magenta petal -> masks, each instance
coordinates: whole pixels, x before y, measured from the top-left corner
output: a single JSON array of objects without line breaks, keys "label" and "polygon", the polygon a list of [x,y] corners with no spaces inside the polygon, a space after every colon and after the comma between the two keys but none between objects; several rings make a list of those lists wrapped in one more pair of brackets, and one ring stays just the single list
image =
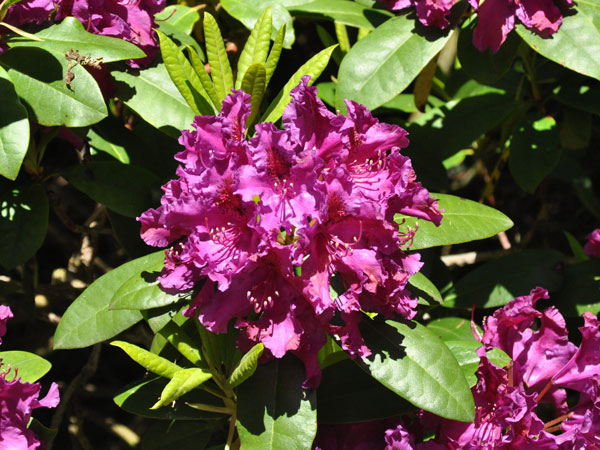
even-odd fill
[{"label": "magenta petal", "polygon": [[587,241],[584,246],[583,250],[586,255],[596,257],[600,257],[600,229],[596,229],[590,234],[586,238]]},{"label": "magenta petal", "polygon": [[552,1],[544,0],[521,0],[516,10],[516,14],[519,19],[526,27],[534,30],[543,37],[547,38],[557,31],[562,22],[562,14],[560,10]]},{"label": "magenta petal", "polygon": [[478,22],[473,35],[473,45],[481,51],[485,51],[489,47],[495,54],[505,40],[509,32],[513,29],[515,24],[514,18],[516,7],[512,1],[508,0],[487,0],[478,7]]},{"label": "magenta petal", "polygon": [[420,21],[427,26],[435,26],[441,28],[446,28],[449,24],[447,17],[450,13],[451,9],[455,2],[455,0],[416,0],[416,10]]},{"label": "magenta petal", "polygon": [[2,343],[2,339],[1,338],[5,335],[7,330],[6,323],[9,319],[13,317],[13,314],[10,308],[10,307],[4,305],[0,305],[0,344]]}]

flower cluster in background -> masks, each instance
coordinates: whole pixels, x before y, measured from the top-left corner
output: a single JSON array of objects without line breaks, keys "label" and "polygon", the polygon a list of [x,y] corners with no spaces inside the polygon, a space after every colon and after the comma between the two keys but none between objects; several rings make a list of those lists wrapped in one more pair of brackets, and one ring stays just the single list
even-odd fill
[{"label": "flower cluster in background", "polygon": [[600,257],[600,229],[596,229],[586,237],[587,241],[585,244],[583,249],[586,255],[594,257]]},{"label": "flower cluster in background", "polygon": [[[22,382],[18,375],[17,370],[2,367],[0,374],[0,449],[23,449],[32,450],[46,447],[44,443],[40,441],[33,431],[28,428],[32,413],[34,409],[42,407],[52,408],[57,406],[59,402],[58,386],[53,382],[45,398],[39,399],[42,384]],[[6,321],[14,316],[9,307],[0,304],[0,338],[6,334]],[[6,378],[11,376],[10,381]]]},{"label": "flower cluster in background", "polygon": [[246,120],[250,113],[250,97],[240,90],[228,95],[218,116],[196,116],[193,131],[183,131],[180,143],[186,148],[175,157],[182,163],[177,170],[178,178],[165,184],[160,208],[148,210],[140,217],[142,238],[150,245],[163,247],[177,241],[167,252],[160,283],[164,289],[174,292],[190,290],[208,278],[186,314],[197,314],[202,324],[215,333],[226,332],[229,320],[236,319],[235,327],[243,329],[239,343],[242,349],[260,341],[277,359],[290,350],[305,362],[308,386],[315,386],[321,378],[316,355],[330,333],[339,336],[343,348],[353,356],[370,355],[357,327],[363,311],[413,318],[417,301],[405,288],[409,277],[421,268],[418,254],[408,255],[399,248],[410,244],[413,229],[401,236],[393,219],[397,212],[440,223],[441,217],[437,204],[417,181],[409,159],[399,151],[408,145],[405,129],[378,122],[364,106],[348,101],[348,116],[332,114],[317,97],[316,88],[308,86],[308,76],[291,93],[292,99],[283,116],[283,131],[268,123],[258,123],[254,137],[246,139]]}]

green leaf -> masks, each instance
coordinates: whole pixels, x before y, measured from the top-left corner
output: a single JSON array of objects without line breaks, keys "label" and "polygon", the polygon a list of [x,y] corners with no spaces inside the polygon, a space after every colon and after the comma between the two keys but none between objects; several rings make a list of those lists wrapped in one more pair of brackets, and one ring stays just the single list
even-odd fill
[{"label": "green leaf", "polygon": [[342,349],[331,336],[328,335],[326,342],[321,348],[318,353],[318,358],[319,366],[324,369],[339,362],[349,358],[349,354]]},{"label": "green leaf", "polygon": [[343,0],[319,0],[289,8],[291,13],[295,16],[313,18],[326,18],[350,26],[373,30],[394,15],[390,12],[379,9],[372,9],[351,1]]},{"label": "green leaf", "polygon": [[551,60],[578,73],[600,80],[600,62],[597,57],[600,51],[600,0],[586,0],[576,3],[574,14],[564,15],[561,27],[549,38],[543,38],[528,29],[520,23],[515,26],[517,32],[532,49]]},{"label": "green leaf", "polygon": [[327,368],[323,372],[323,377],[317,391],[317,411],[319,424],[326,423],[353,423],[371,420],[381,419],[415,411],[415,407],[389,390],[362,370],[352,361],[347,359]]},{"label": "green leaf", "polygon": [[191,402],[210,404],[216,406],[222,406],[222,402],[215,397],[200,389],[194,390],[188,393],[185,397],[175,403],[173,407],[154,410],[150,409],[160,395],[169,380],[159,377],[153,379],[135,383],[134,385],[127,388],[121,393],[114,397],[115,404],[127,412],[140,416],[156,419],[171,420],[192,420],[221,419],[223,415],[198,410],[190,407],[184,403]]},{"label": "green leaf", "polygon": [[170,344],[174,347],[187,359],[195,365],[202,367],[206,365],[203,360],[199,350],[200,344],[196,342],[179,326],[175,322],[171,321],[160,329],[160,334],[164,336]]},{"label": "green leaf", "polygon": [[28,118],[26,109],[20,102],[11,79],[6,71],[0,65],[0,97],[2,100],[0,103],[0,175],[4,176],[12,180],[16,179],[28,148],[30,135]]},{"label": "green leaf", "polygon": [[3,372],[11,368],[11,373],[6,375],[6,379],[10,381],[17,376],[24,382],[31,383],[35,382],[47,373],[51,369],[52,364],[43,358],[33,353],[22,351],[4,351],[0,353],[0,372]]},{"label": "green leaf", "polygon": [[[472,334],[470,321],[466,319],[457,317],[446,317],[434,320],[427,324],[427,328],[431,331],[444,342],[454,340],[478,342],[476,338]],[[481,332],[480,327],[476,328]]]},{"label": "green leaf", "polygon": [[253,123],[259,112],[261,103],[266,87],[266,73],[264,65],[261,63],[257,63],[251,65],[246,72],[242,84],[242,90],[251,95],[251,113],[247,120],[248,127]]},{"label": "green leaf", "polygon": [[54,338],[54,349],[83,348],[113,337],[142,319],[141,312],[133,310],[108,310],[114,292],[125,282],[135,274],[140,273],[148,266],[156,265],[158,260],[164,260],[164,251],[159,251],[126,263],[100,277],[89,286],[67,309],[58,325]]},{"label": "green leaf", "polygon": [[267,86],[277,66],[282,51],[283,45],[283,41],[285,34],[286,28],[286,24],[284,23],[279,30],[275,39],[275,40],[265,64],[266,72],[266,84]]},{"label": "green leaf", "polygon": [[0,183],[0,264],[8,270],[26,262],[33,257],[44,241],[48,225],[49,205],[46,193],[42,185],[36,183],[29,185],[16,185],[7,183]]},{"label": "green leaf", "polygon": [[137,166],[123,164],[113,161],[93,161],[86,165],[77,165],[63,170],[62,174],[71,184],[94,200],[125,216],[136,217],[156,203],[151,192],[154,188],[158,193],[160,184],[158,177],[150,171]]},{"label": "green leaf", "polygon": [[593,82],[581,83],[584,81],[592,81],[590,80],[578,80],[577,85],[568,85],[558,86],[554,91],[554,99],[564,104],[580,110],[588,112],[592,114],[600,115],[600,88]]},{"label": "green leaf", "polygon": [[218,96],[214,85],[210,77],[206,71],[203,63],[197,53],[191,47],[187,47],[187,51],[190,58],[191,64],[199,79],[205,91],[208,95],[213,105],[216,109],[214,110],[221,110],[221,102]]},{"label": "green leaf", "polygon": [[141,450],[171,450],[175,448],[178,450],[201,450],[205,449],[213,433],[217,431],[216,428],[223,425],[218,421],[204,421],[199,423],[198,421],[177,421],[171,422],[164,421],[152,424],[142,436],[141,446]]},{"label": "green leaf", "polygon": [[86,31],[80,21],[73,17],[67,17],[58,24],[53,25],[34,35],[43,41],[34,41],[18,36],[10,39],[7,44],[11,47],[34,47],[46,50],[55,54],[60,58],[64,59],[65,53],[71,50],[78,50],[80,55],[90,57],[94,59],[101,58],[103,63],[140,58],[145,58],[145,53],[139,47],[122,39],[90,33]]},{"label": "green leaf", "polygon": [[242,358],[227,381],[227,387],[231,389],[237,387],[253,375],[257,368],[258,364],[258,360],[262,354],[264,349],[264,344],[260,343],[253,346]]},{"label": "green leaf", "polygon": [[333,51],[338,45],[333,45],[321,51],[311,58],[294,73],[290,79],[284,86],[270,105],[260,121],[263,122],[275,122],[281,117],[285,108],[290,100],[290,91],[299,84],[302,77],[306,75],[310,76],[309,85],[311,85],[315,82],[326,67]]},{"label": "green leaf", "polygon": [[204,27],[206,46],[206,50],[212,78],[218,96],[221,101],[228,95],[233,87],[233,76],[231,67],[220,30],[216,21],[211,14],[205,12],[204,17]]},{"label": "green leaf", "polygon": [[564,283],[558,292],[552,294],[552,304],[556,305],[565,316],[570,317],[578,317],[585,312],[590,312],[596,315],[600,312],[600,291],[599,287],[600,273],[600,259],[592,258],[591,259],[573,264],[566,264],[564,272]]},{"label": "green leaf", "polygon": [[242,81],[246,72],[251,65],[258,63],[263,64],[266,62],[269,50],[272,24],[272,20],[271,7],[264,10],[254,27],[240,55],[237,66],[237,76],[235,84],[235,89],[242,89]]},{"label": "green leaf", "polygon": [[163,406],[169,405],[173,401],[178,399],[192,390],[197,388],[212,377],[211,373],[199,368],[188,368],[178,370],[172,377],[161,393],[160,400],[153,405],[151,409],[157,409]]},{"label": "green leaf", "polygon": [[[477,350],[482,344],[478,342],[468,341],[462,341],[445,341],[445,343],[453,354],[458,362],[461,369],[470,387],[474,386],[477,382],[476,372],[480,362],[480,358],[477,354]],[[512,359],[504,352],[496,347],[487,352],[488,359],[494,364],[499,367],[506,367]]]},{"label": "green leaf", "polygon": [[403,15],[390,19],[354,45],[351,50],[344,58],[340,67],[336,95],[336,107],[341,111],[346,111],[344,99],[353,100],[366,106],[370,109],[374,109],[402,93],[427,64],[443,47],[449,39],[449,33],[431,27],[426,30],[412,18]]},{"label": "green leaf", "polygon": [[585,253],[581,244],[572,234],[564,230],[563,232],[568,242],[576,262],[580,262],[588,260],[589,258]]},{"label": "green leaf", "polygon": [[373,352],[371,356],[356,361],[368,373],[386,387],[418,407],[424,409],[442,417],[470,423],[474,418],[474,401],[468,385],[453,354],[441,340],[421,324],[413,322],[400,323],[392,321],[376,322],[364,317],[360,325],[361,332],[366,344]]},{"label": "green leaf", "polygon": [[291,354],[281,359],[277,359],[259,367],[253,377],[240,386],[238,393],[238,418],[237,427],[242,448],[268,450],[282,449],[291,450],[310,449],[317,430],[316,391],[301,388],[305,377],[304,365]]},{"label": "green leaf", "polygon": [[[123,83],[118,83],[118,97],[145,120],[156,128],[173,137],[177,138],[182,134],[180,130],[189,128],[194,118],[194,112],[185,101],[171,80],[164,64],[159,64],[154,67],[140,71],[137,76],[121,71],[115,71],[111,72],[114,78]],[[160,104],[160,108],[155,107]]]},{"label": "green leaf", "polygon": [[551,291],[558,289],[562,283],[563,277],[561,273],[564,256],[558,251],[537,249],[518,252],[487,263],[471,271],[454,285],[454,290],[445,299],[444,306],[470,308],[474,305],[478,308],[489,308],[501,306],[519,296],[526,295],[536,286],[542,286]]},{"label": "green leaf", "polygon": [[90,128],[88,132],[87,137],[89,141],[90,146],[95,149],[106,153],[112,156],[120,162],[124,164],[129,164],[130,162],[129,156],[125,147],[109,141],[104,138],[94,130]]},{"label": "green leaf", "polygon": [[530,193],[534,192],[539,184],[558,164],[561,154],[560,142],[555,119],[549,116],[536,119],[535,117],[529,116],[519,123],[511,138],[510,146],[509,169],[516,182],[521,188]]},{"label": "green leaf", "polygon": [[169,378],[173,378],[178,371],[182,370],[182,368],[166,359],[135,345],[121,341],[114,341],[109,344],[120,348],[133,360],[148,370],[163,377]]},{"label": "green leaf", "polygon": [[71,73],[75,75],[69,88],[64,81],[68,66],[68,62],[65,58],[35,47],[20,47],[8,50],[0,55],[0,63],[7,71],[14,84],[17,93],[30,113],[30,117],[41,125],[52,126],[84,127],[98,122],[108,115],[105,103],[101,92],[96,82],[92,76],[85,68],[78,65],[71,69]]},{"label": "green leaf", "polygon": [[165,23],[183,33],[190,35],[191,34],[196,23],[200,18],[197,7],[192,8],[184,5],[179,4],[177,5],[171,5],[166,7],[159,13],[155,15],[155,19],[159,24],[159,30]]},{"label": "green leaf", "polygon": [[177,46],[174,42],[163,33],[157,30],[163,61],[171,79],[185,100],[195,113],[199,115],[211,115],[215,112],[208,102],[210,101],[201,81],[196,72],[181,50]]},{"label": "green leaf", "polygon": [[472,20],[463,26],[460,32],[458,40],[457,55],[463,70],[471,77],[483,84],[495,84],[509,70],[517,53],[517,49],[521,40],[516,33],[509,33],[507,38],[498,51],[494,53],[489,49],[482,52],[473,45],[473,32],[477,21]]},{"label": "green leaf", "polygon": [[438,228],[431,222],[397,214],[394,221],[401,224],[401,230],[411,226],[414,230],[418,221],[418,226],[411,249],[414,250],[432,247],[467,242],[487,238],[512,227],[514,223],[502,213],[492,208],[476,202],[455,196],[443,194],[431,194],[433,198],[437,199],[443,216],[441,224]]},{"label": "green leaf", "polygon": [[[143,317],[150,327],[153,333],[158,333],[171,321],[177,316],[178,312],[170,305],[146,310],[140,310]],[[162,338],[166,340],[165,336],[161,336]]]},{"label": "green leaf", "polygon": [[421,272],[417,272],[409,278],[408,283],[412,286],[422,291],[428,295],[434,300],[439,303],[443,303],[443,299],[440,292],[434,284],[426,277]]}]

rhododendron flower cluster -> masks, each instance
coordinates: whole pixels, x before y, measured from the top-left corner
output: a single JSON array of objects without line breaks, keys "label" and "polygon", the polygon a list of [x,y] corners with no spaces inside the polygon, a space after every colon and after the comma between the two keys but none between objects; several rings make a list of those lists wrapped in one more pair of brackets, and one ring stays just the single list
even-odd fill
[{"label": "rhododendron flower cluster", "polygon": [[[399,152],[408,145],[407,132],[398,126],[379,123],[364,106],[348,101],[348,116],[332,114],[317,97],[316,88],[308,86],[308,76],[291,93],[292,100],[283,114],[283,131],[270,123],[258,123],[254,137],[246,139],[246,121],[250,113],[250,97],[242,91],[234,91],[225,99],[219,116],[196,116],[193,131],[183,131],[180,142],[186,149],[175,156],[182,163],[177,170],[178,178],[165,184],[160,208],[148,210],[141,217],[141,236],[148,244],[161,247],[176,242],[167,252],[160,282],[165,290],[175,292],[190,290],[206,280],[186,314],[196,314],[203,325],[215,333],[226,332],[229,320],[236,319],[235,326],[243,330],[238,342],[243,349],[261,341],[272,356],[279,358],[289,351],[303,359],[307,372],[307,386],[315,386],[321,378],[316,355],[330,333],[339,336],[342,345],[353,357],[370,355],[357,327],[363,311],[413,318],[417,301],[405,288],[409,277],[421,269],[419,254],[408,255],[399,248],[410,243],[414,229],[400,235],[393,219],[396,212],[440,223],[441,215],[436,202],[415,178],[410,159]],[[342,289],[331,290],[336,282]]]},{"label": "rhododendron flower cluster", "polygon": [[[584,326],[580,328],[582,339],[579,348],[569,341],[564,318],[554,306],[540,312],[535,307],[538,300],[548,298],[547,290],[536,288],[527,296],[517,298],[485,320],[483,335],[478,336],[483,344],[478,351],[480,362],[477,373],[478,383],[472,388],[476,409],[475,423],[463,423],[440,418],[428,413],[422,413],[421,430],[416,430],[402,423],[386,432],[387,449],[413,448],[421,450],[435,450],[443,448],[462,449],[498,449],[521,448],[544,449],[598,449],[600,444],[600,323],[594,314],[584,312]],[[493,347],[500,348],[512,358],[510,365],[503,368],[495,366],[486,356],[486,351]],[[538,415],[538,404],[547,403],[554,412],[554,418],[543,420]],[[436,431],[435,439],[420,443],[418,438],[425,426]],[[567,404],[567,390],[578,392],[577,404]],[[533,328],[537,320],[540,327]]]},{"label": "rhododendron flower cluster", "polygon": [[600,257],[600,229],[596,229],[586,237],[586,242],[583,249],[584,253],[589,256],[596,257]]},{"label": "rhododendron flower cluster", "polygon": [[[3,368],[0,374],[0,450],[13,450],[17,449],[30,450],[45,448],[44,443],[39,440],[33,431],[28,428],[33,410],[40,407],[56,407],[59,402],[59,393],[57,384],[53,382],[45,398],[39,399],[41,384],[22,382],[16,370],[10,382],[7,378],[11,372],[10,366],[7,370]],[[0,304],[0,338],[6,333],[6,321],[13,316],[9,307]]]},{"label": "rhododendron flower cluster", "polygon": [[414,6],[416,7],[416,12],[420,22],[427,26],[435,26],[443,29],[449,25],[447,18],[449,16],[451,9],[456,2],[456,0],[385,0],[385,3],[388,8],[392,10],[402,10],[409,7]]},{"label": "rhododendron flower cluster", "polygon": [[56,13],[53,20],[58,21],[68,16],[72,16],[78,19],[90,33],[119,38],[139,46],[146,54],[146,58],[128,61],[132,67],[138,68],[149,63],[153,60],[158,49],[158,41],[153,30],[156,26],[154,15],[163,10],[166,4],[166,0],[141,0],[137,1],[129,0],[24,0],[9,7],[5,21],[11,25],[18,26],[32,22],[40,24],[50,19],[52,13],[56,8]]}]

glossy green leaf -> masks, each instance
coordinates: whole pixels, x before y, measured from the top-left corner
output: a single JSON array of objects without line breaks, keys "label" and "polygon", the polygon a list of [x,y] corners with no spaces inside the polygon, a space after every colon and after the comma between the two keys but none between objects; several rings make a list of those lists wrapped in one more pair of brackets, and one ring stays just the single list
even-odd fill
[{"label": "glossy green leaf", "polygon": [[26,262],[33,257],[44,241],[48,225],[49,206],[47,196],[43,186],[36,183],[29,185],[17,185],[4,181],[0,186],[0,264],[8,270]]},{"label": "glossy green leaf", "polygon": [[590,80],[585,80],[589,82],[582,83],[583,80],[577,80],[582,81],[575,84],[563,85],[558,87],[555,89],[553,98],[564,104],[593,114],[600,115],[600,86],[598,86]]},{"label": "glossy green leaf", "polygon": [[372,351],[372,355],[357,361],[364,370],[386,387],[418,407],[424,409],[442,417],[471,423],[474,417],[474,402],[468,385],[453,354],[441,340],[425,327],[418,323],[412,322],[401,323],[392,321],[376,322],[364,317],[360,325],[361,333],[367,346]]},{"label": "glossy green leaf", "polygon": [[341,348],[331,336],[327,336],[326,342],[321,348],[318,353],[318,358],[319,366],[324,369],[331,365],[337,364],[339,362],[349,358],[348,353]]},{"label": "glossy green leaf", "polygon": [[[147,322],[151,329],[155,334],[160,332],[165,326],[177,316],[178,312],[170,305],[146,310],[140,310],[141,313],[145,321]],[[162,338],[166,341],[165,337],[161,335]]]},{"label": "glossy green leaf", "polygon": [[221,101],[228,95],[233,87],[233,76],[231,67],[218,24],[211,14],[205,12],[204,17],[204,27],[206,46],[206,51],[212,79],[218,96]]},{"label": "glossy green leaf", "polygon": [[434,284],[426,277],[422,273],[418,272],[409,278],[408,282],[412,287],[416,288],[430,296],[434,300],[439,303],[443,303],[442,295]]},{"label": "glossy green leaf", "polygon": [[227,388],[234,388],[240,385],[254,374],[258,365],[258,360],[262,354],[264,349],[264,345],[260,343],[253,346],[242,358],[227,381]]},{"label": "glossy green leaf", "polygon": [[240,55],[237,66],[237,76],[235,84],[236,89],[242,88],[242,81],[248,69],[251,65],[259,63],[264,65],[268,56],[271,38],[272,19],[271,8],[267,7],[263,12],[256,23]]},{"label": "glossy green leaf", "polygon": [[333,51],[338,46],[334,45],[321,51],[310,59],[296,71],[278,94],[262,117],[260,122],[275,122],[281,117],[285,108],[291,99],[289,95],[292,89],[300,83],[302,77],[306,75],[310,76],[309,85],[311,85],[315,82],[326,67]]},{"label": "glossy green leaf", "polygon": [[578,73],[586,75],[600,80],[600,62],[597,57],[600,51],[600,0],[587,0],[576,3],[574,14],[565,15],[558,31],[549,38],[543,38],[519,23],[515,27],[516,31],[529,46],[537,52],[549,59]]},{"label": "glossy green leaf", "polygon": [[160,186],[160,181],[156,175],[149,171],[137,166],[127,165],[114,161],[93,161],[89,164],[73,166],[62,171],[62,175],[75,187],[86,194],[94,200],[125,216],[136,217],[156,203],[152,193],[152,189],[158,190]]},{"label": "glossy green leaf", "polygon": [[135,345],[121,341],[112,341],[111,345],[121,348],[128,356],[143,367],[152,372],[163,377],[169,378],[173,378],[178,371],[182,370],[182,368],[168,360]]},{"label": "glossy green leaf", "polygon": [[172,375],[171,379],[162,391],[159,401],[154,404],[151,409],[157,409],[163,406],[166,406],[173,402],[192,390],[197,388],[212,377],[211,373],[199,368],[188,368],[186,369],[180,369]]},{"label": "glossy green leaf", "polygon": [[449,33],[433,27],[425,29],[412,18],[403,15],[390,19],[354,45],[351,50],[344,58],[340,67],[336,95],[336,107],[341,111],[347,111],[343,99],[349,99],[365,105],[370,109],[375,109],[400,94],[408,86],[427,64],[442,48],[449,38]]},{"label": "glossy green leaf", "polygon": [[65,82],[65,75],[69,64],[63,55],[54,54],[35,47],[17,47],[4,52],[0,56],[0,63],[7,71],[14,84],[17,93],[30,113],[30,117],[41,125],[52,126],[84,127],[98,122],[108,115],[105,103],[98,85],[90,73],[84,68],[78,65],[70,70],[75,76],[68,87]]},{"label": "glossy green leaf", "polygon": [[542,286],[552,292],[560,287],[563,279],[562,273],[562,263],[564,256],[559,251],[536,249],[517,252],[487,263],[471,271],[454,285],[454,290],[445,299],[444,306],[470,308],[474,305],[478,308],[490,308],[504,305],[516,297],[526,295],[536,286]]},{"label": "glossy green leaf", "polygon": [[160,330],[160,334],[164,336],[170,344],[174,347],[187,359],[194,364],[200,367],[204,367],[205,364],[199,351],[199,342],[195,342],[183,329],[174,322],[170,321]]},{"label": "glossy green leaf", "polygon": [[511,138],[510,145],[509,169],[515,181],[521,188],[530,193],[534,192],[539,184],[554,168],[558,164],[561,154],[560,141],[555,119],[549,116],[538,118],[529,116],[518,124]]},{"label": "glossy green leaf", "polygon": [[168,420],[213,420],[225,417],[221,414],[211,413],[191,408],[184,403],[191,402],[209,404],[216,406],[222,406],[222,401],[202,390],[198,389],[192,391],[168,408],[163,408],[152,410],[150,409],[156,402],[168,381],[166,378],[159,377],[153,379],[135,383],[134,385],[127,388],[113,399],[118,406],[129,413],[148,418]]},{"label": "glossy green leaf", "polygon": [[[175,138],[179,137],[182,129],[190,128],[195,115],[193,111],[183,98],[170,78],[164,64],[159,64],[155,67],[141,70],[137,76],[121,71],[110,72],[118,82],[118,96],[128,106],[154,127]],[[160,104],[160,108],[155,107]]]},{"label": "glossy green leaf", "polygon": [[170,5],[166,7],[159,13],[155,15],[155,21],[159,24],[159,28],[166,24],[188,35],[192,33],[194,25],[200,18],[197,7],[190,7],[180,4],[175,5]]},{"label": "glossy green leaf", "polygon": [[221,109],[221,102],[216,91],[215,86],[206,70],[203,62],[193,48],[187,47],[186,49],[190,59],[191,64],[202,85],[203,89],[208,95],[216,111]]},{"label": "glossy green leaf", "polygon": [[74,17],[67,17],[59,23],[51,26],[35,34],[35,36],[43,40],[41,42],[35,41],[19,36],[10,39],[7,44],[11,47],[35,47],[49,51],[64,59],[64,53],[75,49],[83,56],[87,56],[94,59],[101,58],[103,63],[139,58],[145,58],[145,53],[137,46],[122,39],[90,33],[86,31],[80,21]]},{"label": "glossy green leaf", "polygon": [[438,201],[443,217],[441,224],[438,228],[431,222],[397,214],[395,220],[400,226],[401,231],[411,226],[414,230],[418,221],[418,226],[411,249],[415,250],[432,247],[467,242],[487,238],[512,227],[514,223],[501,212],[490,207],[467,199],[445,194],[430,194]]},{"label": "glossy green leaf", "polygon": [[[480,358],[477,354],[477,350],[482,344],[478,342],[468,341],[462,341],[445,341],[445,343],[453,354],[458,362],[461,369],[470,387],[474,386],[477,382],[476,372],[480,362]],[[496,347],[487,352],[488,359],[494,364],[499,367],[506,367],[511,361],[510,357],[504,352]]]},{"label": "glossy green leaf", "polygon": [[257,63],[251,65],[246,72],[242,85],[242,90],[251,95],[251,113],[247,120],[247,124],[252,124],[259,112],[261,103],[266,87],[266,73],[264,65],[261,63]]},{"label": "glossy green leaf", "polygon": [[580,262],[588,260],[589,258],[584,252],[582,244],[570,233],[564,230],[563,233],[566,237],[576,262]]},{"label": "glossy green leaf", "polygon": [[363,28],[371,31],[393,16],[393,14],[385,10],[368,8],[355,2],[344,0],[318,0],[312,2],[296,6],[290,7],[290,12],[295,16],[313,18],[327,18],[343,24],[359,28]]},{"label": "glossy green leaf", "polygon": [[129,156],[126,149],[122,146],[118,144],[111,142],[103,137],[91,128],[88,132],[87,136],[90,145],[93,149],[104,152],[112,156],[120,162],[124,164],[129,164],[130,162]]},{"label": "glossy green leaf", "polygon": [[159,38],[161,52],[165,66],[170,77],[182,96],[195,113],[199,115],[211,115],[215,112],[209,103],[208,95],[205,91],[202,83],[196,72],[183,53],[171,39],[161,32],[157,31]]},{"label": "glossy green leaf", "polygon": [[135,274],[144,271],[146,267],[156,265],[158,261],[164,259],[164,251],[159,251],[149,255],[130,261],[107,273],[96,280],[69,306],[58,325],[54,338],[54,349],[83,348],[113,337],[142,319],[141,312],[133,310],[108,310],[114,292],[125,282]]},{"label": "glossy green leaf", "polygon": [[266,72],[266,84],[268,84],[277,66],[282,51],[283,45],[283,41],[285,34],[286,26],[285,22],[279,30],[275,39],[272,47],[265,64]]},{"label": "glossy green leaf", "polygon": [[[454,340],[478,342],[476,338],[472,334],[470,321],[466,319],[457,317],[446,317],[434,320],[429,323],[425,326],[444,342]],[[476,328],[481,332],[480,327]]]},{"label": "glossy green leaf", "polygon": [[242,448],[268,450],[284,449],[291,450],[310,449],[317,430],[316,391],[301,388],[305,377],[304,365],[291,354],[281,359],[277,359],[259,367],[254,375],[239,387],[238,394],[238,417],[237,428]]},{"label": "glossy green leaf", "polygon": [[317,391],[317,411],[319,424],[326,423],[353,423],[370,420],[382,419],[414,411],[414,406],[392,392],[362,370],[352,361],[348,359],[331,366],[323,371],[323,377]]},{"label": "glossy green leaf", "polygon": [[0,65],[0,97],[2,100],[0,103],[0,175],[15,180],[27,151],[29,143],[29,123],[26,109],[21,103],[17,94],[14,86],[7,72]]},{"label": "glossy green leaf", "polygon": [[51,369],[52,364],[43,358],[33,353],[22,351],[2,351],[0,354],[0,372],[7,371],[10,366],[11,372],[6,377],[7,380],[13,380],[17,374],[22,382],[32,383],[37,381]]}]

